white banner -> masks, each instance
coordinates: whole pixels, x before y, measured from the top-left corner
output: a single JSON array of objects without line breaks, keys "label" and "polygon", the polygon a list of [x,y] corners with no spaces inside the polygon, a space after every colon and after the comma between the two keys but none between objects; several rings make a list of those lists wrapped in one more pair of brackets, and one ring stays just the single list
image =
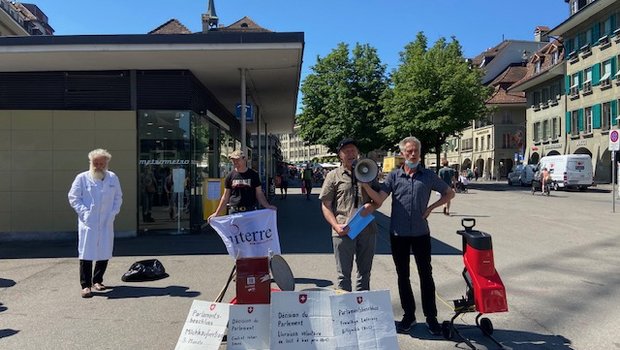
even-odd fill
[{"label": "white banner", "polygon": [[269,343],[270,327],[270,305],[258,304],[246,304],[244,305],[230,305],[230,311],[229,326],[228,330],[227,347],[228,350],[243,350],[247,349],[266,350],[270,349]]},{"label": "white banner", "polygon": [[229,316],[229,304],[209,302],[207,301],[194,300],[191,307],[175,348],[175,350],[219,350],[224,335],[225,334]]},{"label": "white banner", "polygon": [[333,329],[338,349],[348,350],[367,349],[381,349],[390,350],[399,348],[395,327],[390,295],[388,289],[379,291],[373,291],[355,292],[330,296],[331,311],[333,318]]},{"label": "white banner", "polygon": [[274,254],[281,254],[277,225],[276,210],[266,209],[253,211],[244,212],[223,216],[214,217],[209,222],[222,239],[226,246],[229,254],[234,259],[246,257],[260,257],[269,256],[271,251]]},{"label": "white banner", "polygon": [[[272,293],[271,300],[271,349],[278,350],[288,350],[293,349],[298,350],[335,349],[335,342],[332,325],[332,317],[329,297],[336,293],[332,291],[283,292]],[[395,324],[392,318],[391,323]]]}]

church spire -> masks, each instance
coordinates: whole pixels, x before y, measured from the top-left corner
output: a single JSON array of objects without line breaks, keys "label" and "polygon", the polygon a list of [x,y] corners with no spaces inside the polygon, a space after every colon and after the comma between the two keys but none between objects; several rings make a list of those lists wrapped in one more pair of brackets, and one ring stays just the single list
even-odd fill
[{"label": "church spire", "polygon": [[209,30],[216,29],[218,26],[218,22],[219,20],[216,13],[214,2],[214,0],[209,0],[207,13],[206,13],[202,15],[203,33],[205,33],[209,31]]},{"label": "church spire", "polygon": [[207,13],[207,14],[213,18],[217,19],[217,16],[214,3],[214,0],[209,0],[208,8]]}]

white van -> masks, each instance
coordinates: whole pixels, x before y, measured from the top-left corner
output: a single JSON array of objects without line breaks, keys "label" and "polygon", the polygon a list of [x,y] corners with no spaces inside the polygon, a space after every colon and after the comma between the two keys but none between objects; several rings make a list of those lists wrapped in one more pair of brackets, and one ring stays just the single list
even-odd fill
[{"label": "white van", "polygon": [[541,158],[536,169],[537,179],[541,170],[546,167],[547,168],[554,183],[554,189],[563,188],[577,188],[583,191],[588,187],[593,185],[593,171],[592,160],[590,156],[586,154],[570,154],[568,155],[545,156]]}]

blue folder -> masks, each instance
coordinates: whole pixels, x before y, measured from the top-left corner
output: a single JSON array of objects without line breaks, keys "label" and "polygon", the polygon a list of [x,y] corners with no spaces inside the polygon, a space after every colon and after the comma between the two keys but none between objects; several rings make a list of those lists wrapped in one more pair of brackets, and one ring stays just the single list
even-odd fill
[{"label": "blue folder", "polygon": [[373,214],[369,214],[366,216],[362,216],[361,213],[364,207],[360,207],[355,213],[349,220],[347,224],[349,228],[349,232],[348,235],[351,239],[355,239],[359,234],[369,223],[373,221],[375,217]]}]

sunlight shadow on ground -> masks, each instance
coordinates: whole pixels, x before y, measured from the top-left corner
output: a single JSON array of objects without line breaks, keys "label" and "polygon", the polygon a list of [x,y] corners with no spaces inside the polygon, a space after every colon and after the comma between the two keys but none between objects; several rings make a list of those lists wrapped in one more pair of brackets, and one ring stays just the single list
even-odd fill
[{"label": "sunlight shadow on ground", "polygon": [[110,299],[135,298],[148,297],[155,297],[164,296],[179,297],[194,298],[200,295],[200,292],[192,291],[188,291],[190,287],[180,286],[156,287],[121,286],[117,286],[115,287],[109,286],[110,291],[97,292],[93,292],[94,297],[101,296]]}]

